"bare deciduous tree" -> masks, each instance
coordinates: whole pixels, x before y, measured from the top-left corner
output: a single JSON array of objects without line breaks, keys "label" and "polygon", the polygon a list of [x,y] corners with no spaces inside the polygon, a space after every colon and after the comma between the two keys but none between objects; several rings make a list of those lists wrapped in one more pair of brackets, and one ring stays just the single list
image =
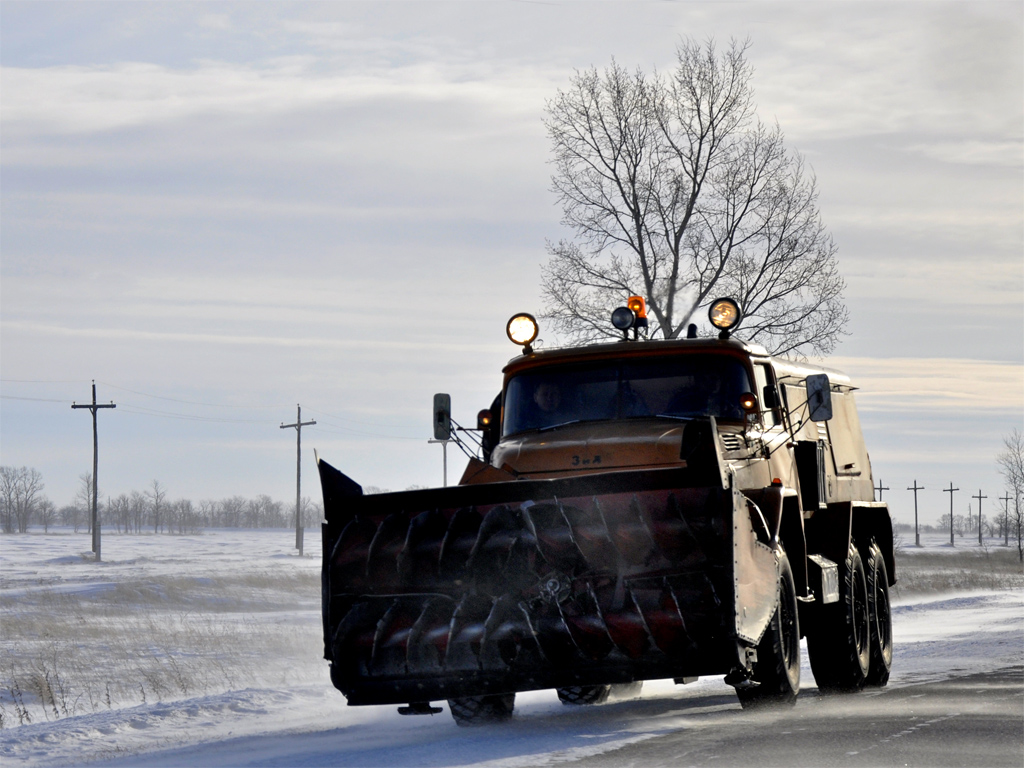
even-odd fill
[{"label": "bare deciduous tree", "polygon": [[158,480],[154,479],[151,484],[150,489],[146,491],[146,496],[150,503],[150,508],[154,526],[154,533],[159,533],[163,524],[162,517],[165,507],[164,500],[167,494],[166,489],[162,486]]},{"label": "bare deciduous tree", "polygon": [[36,468],[4,466],[0,468],[0,522],[4,531],[8,533],[14,532],[25,533],[33,516],[41,503],[46,499],[40,495],[44,486],[41,473]]},{"label": "bare deciduous tree", "polygon": [[685,39],[677,49],[677,67],[667,76],[631,73],[614,62],[601,74],[595,69],[575,73],[570,86],[547,105],[546,127],[553,147],[553,187],[563,208],[563,223],[574,230],[575,239],[548,244],[550,259],[542,275],[547,317],[574,343],[615,335],[608,321],[609,312],[633,293],[647,297],[653,331],[667,338],[678,337],[699,309],[724,294],[738,299],[744,308],[743,335],[777,353],[828,353],[835,347],[847,318],[834,243],[818,215],[816,180],[806,172],[801,158],[785,148],[780,127],[765,125],[755,116],[751,86],[752,69],[745,56],[749,43],[731,43],[727,50]]},{"label": "bare deciduous tree", "polygon": [[44,533],[48,533],[48,528],[56,522],[58,515],[56,506],[52,501],[44,496],[38,503],[35,512],[35,516],[38,523],[43,525]]},{"label": "bare deciduous tree", "polygon": [[[79,474],[79,487],[72,504],[85,511],[85,525],[86,531],[91,533],[92,525],[92,506],[93,502],[92,483],[92,473]],[[77,534],[80,522],[76,516],[74,523],[74,529]],[[97,494],[97,499],[102,497],[102,490],[98,489]]]},{"label": "bare deciduous tree", "polygon": [[1020,561],[1024,563],[1024,511],[1021,504],[1021,498],[1024,493],[1024,436],[1016,427],[1010,434],[1003,439],[1004,449],[997,457],[1000,473],[1004,478],[1010,499],[1006,511],[1010,533],[1015,537]]}]

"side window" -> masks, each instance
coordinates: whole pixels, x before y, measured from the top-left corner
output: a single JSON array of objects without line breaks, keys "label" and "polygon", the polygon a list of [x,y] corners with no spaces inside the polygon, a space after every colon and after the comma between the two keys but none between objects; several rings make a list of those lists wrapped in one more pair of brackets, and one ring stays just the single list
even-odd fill
[{"label": "side window", "polygon": [[779,424],[780,420],[774,377],[768,364],[758,363],[754,365],[756,393],[759,400],[766,425],[771,426]]}]

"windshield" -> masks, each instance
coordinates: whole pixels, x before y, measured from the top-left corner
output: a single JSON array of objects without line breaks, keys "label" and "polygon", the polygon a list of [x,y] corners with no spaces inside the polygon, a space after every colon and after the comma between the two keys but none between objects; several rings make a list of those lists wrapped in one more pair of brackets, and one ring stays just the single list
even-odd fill
[{"label": "windshield", "polygon": [[639,360],[603,361],[589,365],[576,365],[525,372],[510,379],[504,399],[503,435],[553,427],[574,422],[649,417],[670,417],[685,418],[713,416],[717,418],[741,420],[744,416],[740,403],[740,394],[752,391],[746,368],[740,360],[723,355],[686,355]]}]

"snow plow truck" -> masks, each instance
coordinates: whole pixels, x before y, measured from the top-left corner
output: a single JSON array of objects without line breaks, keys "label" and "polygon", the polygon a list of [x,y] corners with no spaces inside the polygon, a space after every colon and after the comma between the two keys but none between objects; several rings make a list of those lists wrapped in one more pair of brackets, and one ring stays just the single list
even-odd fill
[{"label": "snow plow truck", "polygon": [[[318,457],[324,504],[322,583],[324,650],[333,683],[352,705],[400,704],[402,714],[433,714],[444,700],[459,726],[509,720],[519,691],[555,688],[563,704],[600,704],[618,689],[635,692],[644,680],[672,678],[678,683],[721,674],[745,707],[792,704],[800,687],[800,639],[806,636],[811,670],[821,692],[850,692],[887,683],[893,655],[888,588],[895,583],[892,524],[886,504],[873,501],[873,480],[849,378],[839,372],[771,356],[761,347],[732,337],[742,311],[731,298],[715,301],[708,316],[718,335],[699,339],[692,325],[686,339],[644,340],[645,301],[634,296],[611,316],[623,339],[580,347],[536,351],[537,322],[527,313],[511,318],[506,333],[523,351],[504,367],[502,393],[478,417],[480,449],[456,486],[365,495],[358,483]],[[435,413],[441,430],[451,413]]]}]

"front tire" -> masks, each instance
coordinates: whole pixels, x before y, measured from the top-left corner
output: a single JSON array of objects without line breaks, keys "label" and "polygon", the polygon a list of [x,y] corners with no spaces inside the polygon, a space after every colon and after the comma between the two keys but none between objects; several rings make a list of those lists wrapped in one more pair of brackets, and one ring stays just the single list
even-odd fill
[{"label": "front tire", "polygon": [[884,687],[889,679],[893,653],[891,612],[889,600],[889,589],[887,569],[882,553],[876,542],[873,540],[867,554],[865,565],[867,582],[870,628],[870,663],[866,681],[867,686]]},{"label": "front tire", "polygon": [[851,547],[841,570],[839,603],[819,606],[815,613],[813,625],[807,633],[807,638],[811,669],[820,691],[824,693],[859,691],[865,686],[870,669],[870,622],[867,581],[864,564],[857,550]]},{"label": "front tire", "polygon": [[452,699],[448,700],[449,709],[457,725],[461,727],[469,727],[504,722],[512,718],[514,707],[515,693],[505,694],[475,696]]},{"label": "front tire", "polygon": [[780,575],[778,605],[774,614],[757,649],[758,660],[754,666],[753,677],[756,686],[736,688],[737,695],[743,708],[748,708],[769,705],[775,706],[795,704],[800,685],[800,634],[794,576],[786,555],[783,551],[780,555]]}]

